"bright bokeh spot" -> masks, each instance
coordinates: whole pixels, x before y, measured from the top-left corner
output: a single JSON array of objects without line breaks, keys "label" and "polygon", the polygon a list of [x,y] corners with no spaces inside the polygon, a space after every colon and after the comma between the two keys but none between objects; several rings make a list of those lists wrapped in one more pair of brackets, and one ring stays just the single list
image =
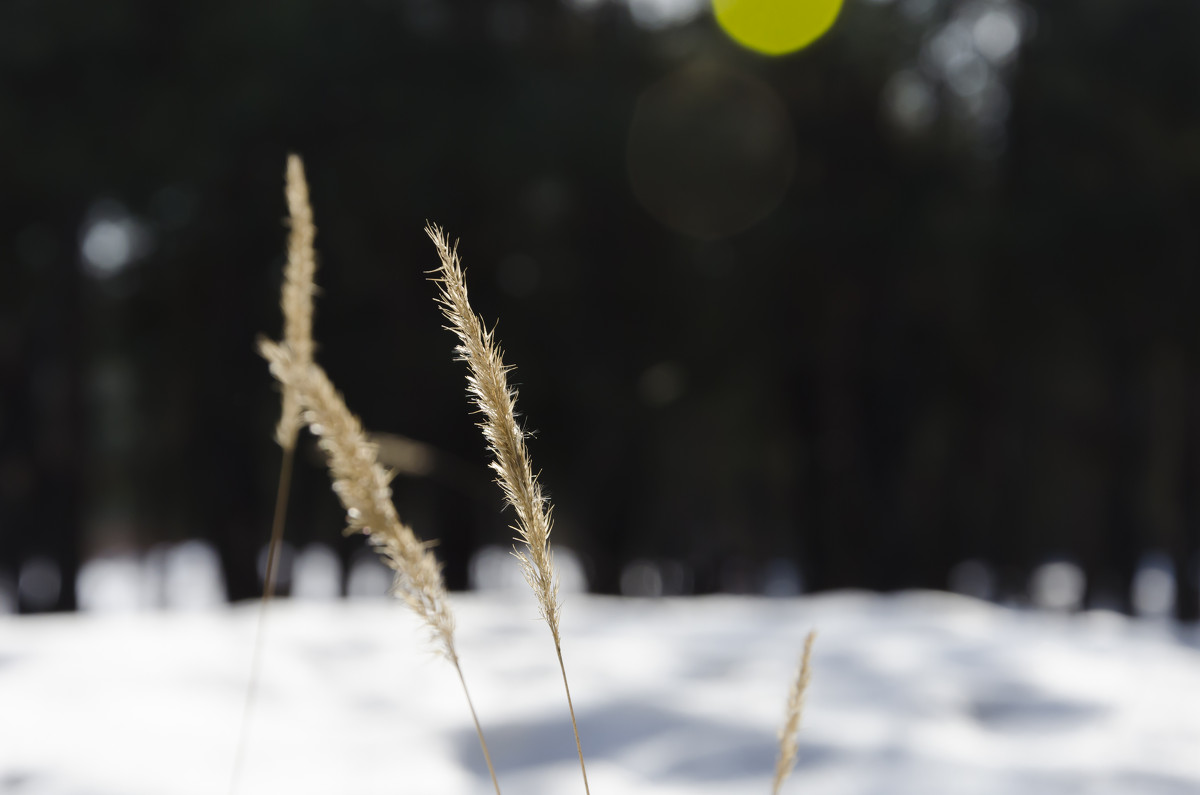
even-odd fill
[{"label": "bright bokeh spot", "polygon": [[713,0],[713,10],[718,23],[730,37],[745,47],[767,55],[781,55],[798,50],[810,44],[826,32],[835,21],[842,5],[842,0]]}]

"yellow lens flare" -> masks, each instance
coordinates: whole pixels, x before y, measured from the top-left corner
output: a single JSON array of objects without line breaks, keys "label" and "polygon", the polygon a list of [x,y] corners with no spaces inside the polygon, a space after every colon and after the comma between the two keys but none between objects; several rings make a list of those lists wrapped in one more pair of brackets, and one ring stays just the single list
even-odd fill
[{"label": "yellow lens flare", "polygon": [[824,34],[834,24],[842,5],[842,0],[711,0],[716,21],[728,35],[742,46],[762,54],[775,56],[794,52],[807,46]]}]

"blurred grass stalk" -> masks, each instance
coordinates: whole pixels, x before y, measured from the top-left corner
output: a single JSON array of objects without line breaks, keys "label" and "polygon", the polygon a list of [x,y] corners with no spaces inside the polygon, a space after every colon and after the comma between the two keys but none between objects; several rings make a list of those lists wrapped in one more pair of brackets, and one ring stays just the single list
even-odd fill
[{"label": "blurred grass stalk", "polygon": [[785,721],[779,732],[780,752],[777,762],[773,786],[773,795],[779,795],[784,782],[794,768],[798,750],[798,734],[803,710],[805,694],[811,679],[811,655],[816,636],[816,631],[810,631],[806,638],[796,676],[789,693],[785,713]]},{"label": "blurred grass stalk", "polygon": [[[284,338],[299,361],[311,362],[313,350],[312,327],[316,261],[314,242],[316,230],[302,160],[297,154],[290,154],[287,161],[285,176],[285,195],[289,216],[288,254],[281,293],[281,305],[284,321]],[[283,385],[281,412],[274,438],[283,449],[267,557],[250,673],[229,793],[235,794],[240,779],[261,670],[268,607],[276,586],[298,434],[302,424],[300,403],[294,389]]]}]

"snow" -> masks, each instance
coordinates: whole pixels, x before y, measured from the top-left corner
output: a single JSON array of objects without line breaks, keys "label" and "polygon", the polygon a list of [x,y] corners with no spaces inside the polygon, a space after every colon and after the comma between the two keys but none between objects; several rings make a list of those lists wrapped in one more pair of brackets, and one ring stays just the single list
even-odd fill
[{"label": "snow", "polygon": [[[795,598],[717,597],[636,600],[570,595],[564,607],[564,652],[592,789],[597,795],[769,793],[784,702],[805,633],[819,629],[798,765],[784,792],[826,795],[1118,795],[1192,795],[1200,791],[1200,656],[1195,635],[1164,621],[1131,620],[1106,611],[1075,614],[1021,611],[949,594],[914,592],[888,596],[843,592]],[[228,792],[258,616],[256,604],[188,611],[0,617],[0,793],[18,795],[195,795]],[[420,628],[399,603],[361,599],[338,602],[275,601],[266,626],[262,683],[247,742],[239,794],[483,795],[492,791],[458,682],[449,664],[431,653]],[[551,637],[527,597],[467,593],[453,595],[462,665],[505,792],[550,795],[583,791]]]}]

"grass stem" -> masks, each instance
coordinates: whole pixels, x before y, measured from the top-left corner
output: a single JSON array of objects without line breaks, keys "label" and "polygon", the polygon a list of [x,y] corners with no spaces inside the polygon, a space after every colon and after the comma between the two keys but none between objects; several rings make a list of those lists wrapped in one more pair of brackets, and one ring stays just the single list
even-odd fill
[{"label": "grass stem", "polygon": [[568,683],[560,644],[556,641],[556,650],[562,676],[572,724],[586,795],[590,795],[590,790],[587,777],[585,764],[574,711]]},{"label": "grass stem", "polygon": [[266,619],[269,603],[274,593],[285,522],[294,461],[294,444],[284,448],[281,464],[264,580],[264,587],[259,609],[249,680],[229,790],[230,795],[234,795],[240,780],[259,681],[263,654]]},{"label": "grass stem", "polygon": [[455,654],[451,659],[461,684],[477,733],[480,744],[496,794],[501,795],[500,790],[488,747],[482,731],[481,725],[472,702],[466,682],[458,660]]}]

